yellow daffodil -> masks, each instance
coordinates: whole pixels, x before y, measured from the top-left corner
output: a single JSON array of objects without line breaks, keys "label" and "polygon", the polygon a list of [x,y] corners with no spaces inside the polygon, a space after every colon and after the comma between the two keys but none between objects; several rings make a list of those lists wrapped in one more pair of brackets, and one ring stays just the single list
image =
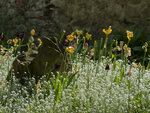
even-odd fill
[{"label": "yellow daffodil", "polygon": [[37,95],[40,91],[41,93],[41,83],[39,81],[37,84]]},{"label": "yellow daffodil", "polygon": [[35,35],[35,30],[33,29],[30,31],[31,35]]},{"label": "yellow daffodil", "polygon": [[126,30],[128,40],[132,39],[130,38],[133,37],[133,32],[127,30],[127,32]]},{"label": "yellow daffodil", "polygon": [[71,35],[74,35],[74,32],[72,32]]},{"label": "yellow daffodil", "polygon": [[39,44],[40,45],[42,45],[42,42],[40,38],[38,38]]},{"label": "yellow daffodil", "polygon": [[84,33],[83,32],[82,30],[81,30],[76,29],[76,32],[78,36]]},{"label": "yellow daffodil", "polygon": [[73,53],[74,48],[71,46],[67,47],[66,49],[69,53]]},{"label": "yellow daffodil", "polygon": [[14,46],[16,46],[18,42],[17,36],[15,39],[13,39]]},{"label": "yellow daffodil", "polygon": [[91,40],[91,36],[93,35],[86,33],[86,38],[87,40]]},{"label": "yellow daffodil", "polygon": [[109,26],[109,28],[107,30],[103,29],[103,32],[107,35],[109,35],[112,31],[111,26]]},{"label": "yellow daffodil", "polygon": [[73,34],[69,35],[68,34],[67,38],[70,42],[74,40],[75,37],[76,39],[76,35],[71,35]]}]

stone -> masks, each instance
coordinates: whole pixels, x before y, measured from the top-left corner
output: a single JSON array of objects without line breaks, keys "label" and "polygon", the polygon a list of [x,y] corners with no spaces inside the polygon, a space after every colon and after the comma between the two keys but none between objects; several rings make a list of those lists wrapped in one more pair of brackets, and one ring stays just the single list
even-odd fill
[{"label": "stone", "polygon": [[63,48],[62,44],[59,43],[56,38],[51,38],[51,39],[44,37],[42,40],[43,44],[41,46],[38,50],[28,50],[27,52],[23,53],[17,57],[14,61],[12,65],[12,67],[7,77],[7,80],[11,80],[12,76],[14,76],[19,79],[20,83],[24,85],[26,81],[29,78],[34,77],[36,81],[36,82],[44,75],[46,75],[47,81],[52,75],[51,71],[55,75],[57,75],[57,72],[61,72],[60,73],[65,71],[65,72],[70,70],[71,68],[71,63],[69,59],[65,53],[65,49]]},{"label": "stone", "polygon": [[0,21],[3,16],[3,15],[8,17],[9,23],[13,23],[14,25],[5,24],[15,33],[16,32],[17,32],[18,27],[21,23],[22,24],[26,27],[25,28],[21,30],[27,33],[33,28],[39,33],[36,35],[45,35],[50,37],[59,36],[62,31],[65,30],[69,32],[73,31],[75,28],[84,29],[84,28],[88,30],[92,34],[94,38],[103,36],[102,29],[107,27],[111,25],[113,29],[113,32],[119,31],[123,31],[124,32],[130,27],[135,24],[143,28],[145,28],[145,30],[148,34],[150,32],[149,25],[150,27],[149,17],[150,19],[149,10],[150,4],[150,0],[0,0],[0,11],[4,11],[5,8],[5,13],[0,12]]}]

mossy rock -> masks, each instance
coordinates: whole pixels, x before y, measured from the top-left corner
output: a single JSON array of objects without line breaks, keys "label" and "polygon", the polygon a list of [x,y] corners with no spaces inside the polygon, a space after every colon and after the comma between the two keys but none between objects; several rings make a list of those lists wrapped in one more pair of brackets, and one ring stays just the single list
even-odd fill
[{"label": "mossy rock", "polygon": [[46,75],[48,80],[52,75],[51,74],[52,71],[56,76],[57,71],[61,72],[68,71],[71,69],[71,64],[70,59],[66,53],[65,50],[62,45],[58,42],[56,38],[47,38],[46,37],[42,38],[42,40],[43,44],[41,46],[38,50],[30,50],[18,56],[14,61],[12,65],[12,67],[7,77],[7,80],[11,80],[12,76],[14,76],[20,80],[20,83],[24,84],[26,79],[33,77],[35,78],[36,82],[44,75]]}]

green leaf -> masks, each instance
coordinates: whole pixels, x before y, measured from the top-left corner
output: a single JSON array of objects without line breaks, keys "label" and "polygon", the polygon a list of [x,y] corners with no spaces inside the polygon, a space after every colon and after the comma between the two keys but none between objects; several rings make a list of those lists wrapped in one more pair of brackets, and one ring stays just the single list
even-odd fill
[{"label": "green leaf", "polygon": [[77,70],[77,72],[71,75],[70,76],[67,86],[68,87],[77,73],[79,72]]},{"label": "green leaf", "polygon": [[51,76],[51,80],[50,78],[52,84],[55,90],[56,88],[56,84],[53,78]]},{"label": "green leaf", "polygon": [[142,51],[142,47],[140,46],[135,47],[131,48],[134,50],[132,51]]},{"label": "green leaf", "polygon": [[123,68],[119,76],[120,78],[121,81],[124,76],[125,76],[124,73],[125,68]]}]

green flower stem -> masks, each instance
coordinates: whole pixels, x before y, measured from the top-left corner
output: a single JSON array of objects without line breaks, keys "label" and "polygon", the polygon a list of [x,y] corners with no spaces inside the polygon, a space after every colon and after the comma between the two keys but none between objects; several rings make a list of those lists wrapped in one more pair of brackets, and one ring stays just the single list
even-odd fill
[{"label": "green flower stem", "polygon": [[[83,60],[82,65],[83,63],[82,67],[82,69],[85,64],[86,58],[86,51],[84,49],[83,54]],[[83,46],[81,50],[82,50],[85,44],[85,37],[83,37]]]},{"label": "green flower stem", "polygon": [[113,45],[115,41],[114,39],[113,42],[111,44],[109,55],[110,59],[112,57],[112,53]]},{"label": "green flower stem", "polygon": [[106,56],[106,52],[108,40],[108,38],[106,37],[104,46],[105,50],[105,58]]},{"label": "green flower stem", "polygon": [[130,41],[129,39],[127,45],[128,46],[130,42]]},{"label": "green flower stem", "polygon": [[146,55],[146,50],[144,53],[143,63],[142,64],[145,68],[144,64]]},{"label": "green flower stem", "polygon": [[98,65],[101,61],[101,58],[103,50],[101,49],[103,41],[103,38],[101,38],[100,48],[99,52],[98,63]]},{"label": "green flower stem", "polygon": [[141,69],[139,69],[138,78],[138,92],[139,94],[140,85],[140,81],[141,75],[140,77],[141,73]]},{"label": "green flower stem", "polygon": [[129,91],[128,98],[128,110],[130,110],[130,91],[131,93],[130,88],[130,81],[128,77],[127,81],[128,85],[128,93]]},{"label": "green flower stem", "polygon": [[101,38],[100,48],[98,58],[98,64],[96,68],[96,70],[95,77],[97,75],[99,64],[101,61],[101,59],[103,51],[101,48],[103,43],[103,38]]}]

